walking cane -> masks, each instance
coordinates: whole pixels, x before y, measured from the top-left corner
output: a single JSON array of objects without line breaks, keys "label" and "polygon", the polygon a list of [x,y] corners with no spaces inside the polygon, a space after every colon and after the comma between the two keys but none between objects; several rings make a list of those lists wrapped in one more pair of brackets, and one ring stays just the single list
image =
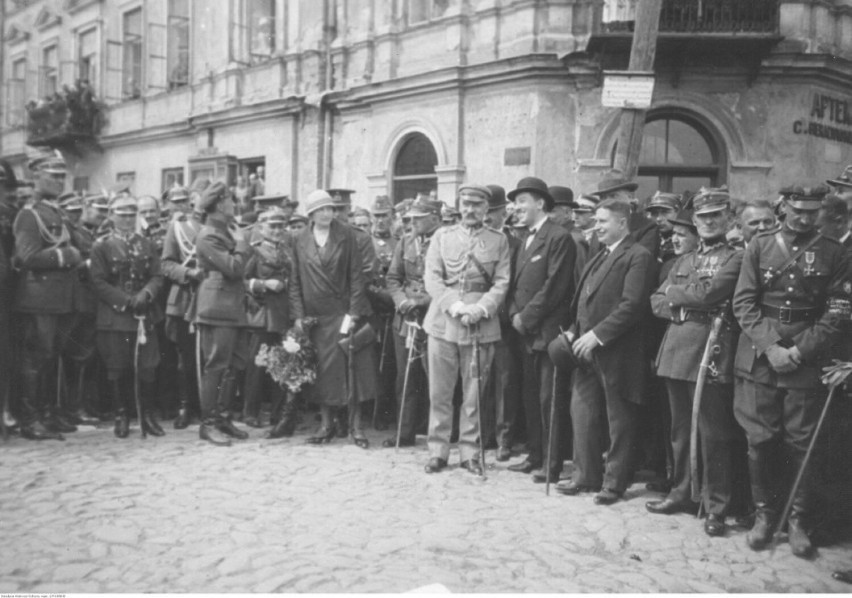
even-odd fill
[{"label": "walking cane", "polygon": [[473,336],[474,346],[475,375],[477,390],[477,396],[476,400],[479,430],[479,449],[481,476],[483,480],[487,479],[485,472],[484,430],[482,420],[482,392],[481,375],[480,352],[479,324],[474,324],[470,329]]},{"label": "walking cane", "polygon": [[400,446],[401,438],[401,430],[409,380],[411,364],[413,360],[416,332],[420,327],[414,319],[410,321],[406,319],[407,326],[406,335],[406,345],[408,348],[408,353],[404,377],[404,381],[398,417],[395,450],[397,453]]},{"label": "walking cane", "polygon": [[556,388],[557,372],[555,364],[554,366],[552,380],[552,391],[550,411],[550,417],[548,435],[548,443],[545,469],[546,483],[546,495],[549,496],[549,490],[551,482],[551,463],[553,447],[553,440],[555,427],[556,411]]},{"label": "walking cane", "polygon": [[2,413],[0,413],[0,431],[2,431],[2,437],[4,442],[8,441],[9,433],[6,421],[6,415],[8,411],[8,407],[10,391],[10,384],[8,378],[4,378],[2,385],[2,390],[3,394],[2,399]]},{"label": "walking cane", "polygon": [[145,329],[145,316],[134,316],[138,321],[137,334],[134,351],[134,395],[137,414],[142,438],[146,439],[147,435],[143,418],[140,390],[139,367],[139,355],[141,345],[147,344],[147,339]]},{"label": "walking cane", "polygon": [[835,395],[837,390],[842,384],[838,383],[831,384],[829,393],[805,455],[792,486],[781,517],[774,533],[770,548],[770,554],[774,554],[780,532],[784,527],[787,522],[795,496],[803,478],[805,470],[808,465],[816,444],[816,442],[832,401]]}]

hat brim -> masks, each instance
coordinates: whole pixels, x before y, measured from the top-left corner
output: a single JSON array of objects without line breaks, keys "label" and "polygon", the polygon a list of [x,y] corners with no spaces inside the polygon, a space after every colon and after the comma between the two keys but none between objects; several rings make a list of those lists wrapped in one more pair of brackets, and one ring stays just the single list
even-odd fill
[{"label": "hat brim", "polygon": [[440,214],[436,212],[432,211],[419,210],[411,209],[404,213],[403,217],[408,218],[423,217],[431,215],[436,215],[440,216]]},{"label": "hat brim", "polygon": [[599,190],[591,194],[599,197],[606,194],[622,190],[626,190],[632,192],[638,190],[638,183],[632,182],[626,182],[610,187]]},{"label": "hat brim", "polygon": [[306,215],[309,216],[314,212],[325,207],[338,208],[343,207],[338,204],[336,204],[332,201],[326,201],[314,206],[312,206],[306,209]]},{"label": "hat brim", "polygon": [[681,219],[675,218],[671,218],[667,220],[674,226],[683,226],[692,229],[693,231],[697,231],[696,225],[692,222]]},{"label": "hat brim", "polygon": [[786,199],[783,200],[795,209],[813,211],[819,210],[822,206],[821,200],[814,200],[810,199],[806,200],[793,200],[784,198]]},{"label": "hat brim", "polygon": [[837,187],[841,187],[852,188],[852,181],[845,181],[837,179],[833,180],[826,180],[827,184]]},{"label": "hat brim", "polygon": [[503,201],[502,203],[492,205],[490,203],[488,209],[490,211],[506,207],[507,206],[509,202],[507,201]]},{"label": "hat brim", "polygon": [[520,194],[526,192],[531,192],[541,196],[544,200],[548,210],[551,210],[555,206],[555,201],[549,191],[534,187],[520,187],[507,192],[507,198],[512,201]]},{"label": "hat brim", "polygon": [[693,213],[695,215],[699,215],[723,211],[730,209],[730,205],[717,205],[715,206],[710,206],[694,210]]}]

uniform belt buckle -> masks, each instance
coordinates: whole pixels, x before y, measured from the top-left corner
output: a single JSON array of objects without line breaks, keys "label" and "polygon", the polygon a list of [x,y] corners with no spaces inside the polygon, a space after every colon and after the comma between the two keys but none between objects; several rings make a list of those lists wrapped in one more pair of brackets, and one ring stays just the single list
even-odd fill
[{"label": "uniform belt buckle", "polygon": [[778,318],[781,323],[788,324],[792,322],[792,308],[787,306],[779,306]]}]

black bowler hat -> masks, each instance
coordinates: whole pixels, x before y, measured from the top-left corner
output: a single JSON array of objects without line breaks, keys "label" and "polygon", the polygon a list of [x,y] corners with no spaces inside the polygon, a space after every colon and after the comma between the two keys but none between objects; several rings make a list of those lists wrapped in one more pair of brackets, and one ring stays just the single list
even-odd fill
[{"label": "black bowler hat", "polygon": [[489,211],[501,208],[507,205],[505,189],[501,186],[494,184],[485,185],[491,190],[491,196],[489,200]]},{"label": "black bowler hat", "polygon": [[534,177],[527,177],[520,180],[515,188],[508,193],[508,198],[513,201],[520,194],[526,192],[532,192],[542,197],[545,201],[545,207],[546,211],[551,211],[554,206],[554,199],[551,194],[546,183],[541,179]]},{"label": "black bowler hat", "polygon": [[559,334],[556,338],[551,341],[548,346],[548,353],[555,366],[564,372],[569,372],[576,368],[578,364],[577,358],[573,351],[572,346],[565,334]]},{"label": "black bowler hat", "polygon": [[574,196],[573,192],[570,188],[561,186],[550,186],[548,189],[554,200],[554,204],[557,206],[562,205],[573,207],[573,200]]}]

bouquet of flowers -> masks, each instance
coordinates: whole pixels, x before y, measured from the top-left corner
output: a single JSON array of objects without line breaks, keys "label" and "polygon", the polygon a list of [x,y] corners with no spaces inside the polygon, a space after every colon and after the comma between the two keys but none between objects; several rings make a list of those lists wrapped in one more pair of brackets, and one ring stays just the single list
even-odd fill
[{"label": "bouquet of flowers", "polygon": [[294,393],[299,391],[304,385],[314,383],[316,379],[317,356],[316,349],[311,343],[306,332],[314,322],[311,318],[304,318],[302,331],[292,327],[287,333],[281,343],[271,346],[262,344],[254,362],[264,368],[280,386]]}]

